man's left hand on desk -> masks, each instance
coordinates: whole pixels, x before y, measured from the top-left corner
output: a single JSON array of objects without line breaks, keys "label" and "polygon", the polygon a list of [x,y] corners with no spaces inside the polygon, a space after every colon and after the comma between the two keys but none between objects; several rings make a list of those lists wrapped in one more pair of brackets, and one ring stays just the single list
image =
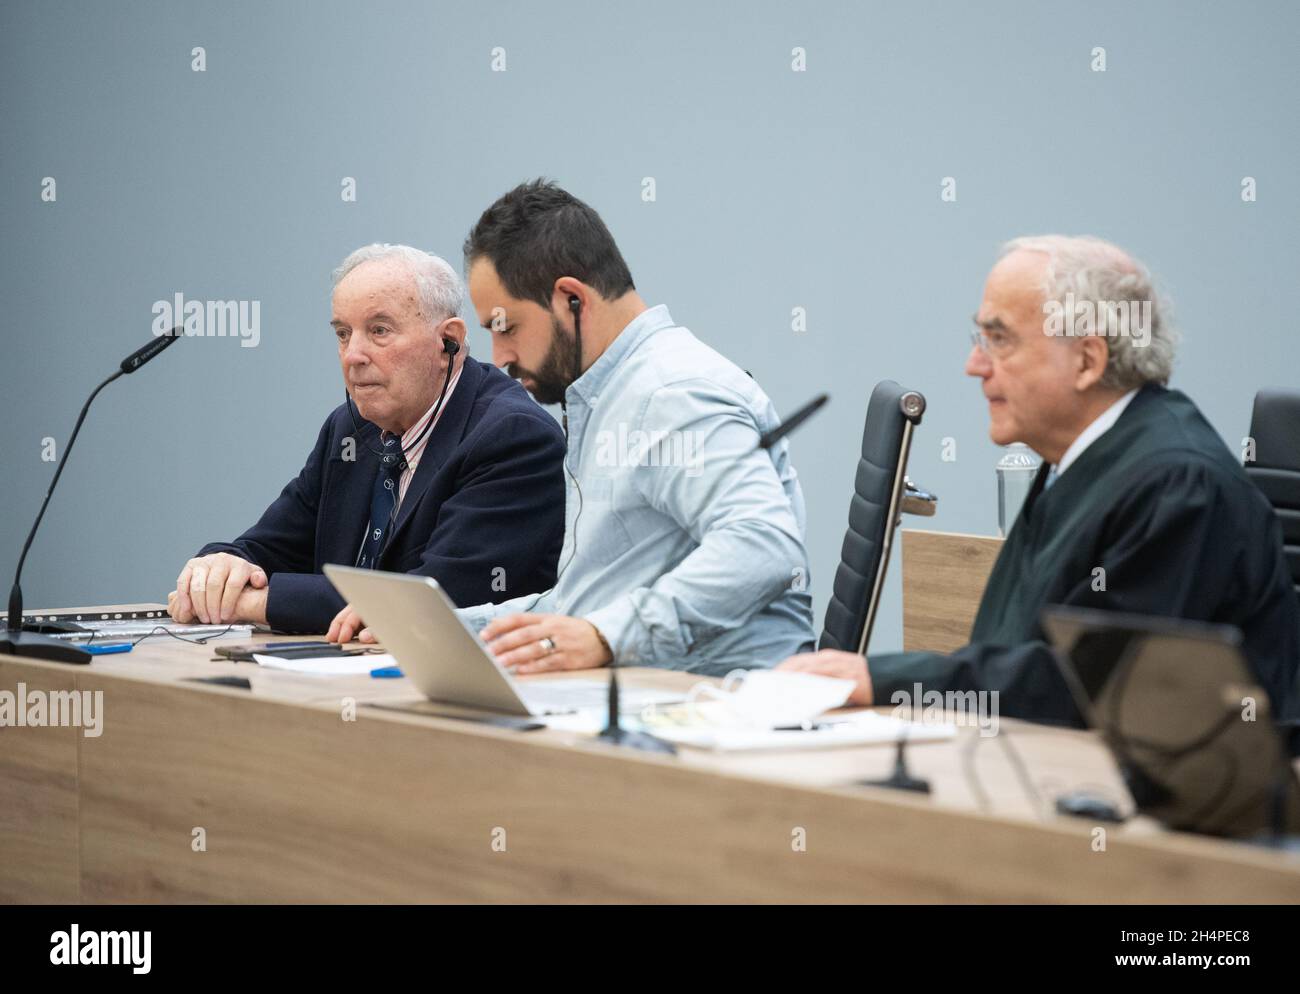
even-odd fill
[{"label": "man's left hand on desk", "polygon": [[598,668],[611,662],[611,654],[594,626],[588,620],[568,616],[543,614],[514,614],[495,619],[482,630],[481,636],[500,664],[521,675],[563,670]]},{"label": "man's left hand on desk", "polygon": [[359,614],[351,605],[346,605],[333,619],[326,635],[326,641],[341,643],[351,641],[354,637],[361,642],[374,643],[376,639]]},{"label": "man's left hand on desk", "polygon": [[[267,624],[267,603],[268,589],[247,587],[240,594],[235,606],[234,615],[223,623],[232,624]],[[195,624],[200,620],[192,608],[183,608],[177,603],[178,593],[173,589],[168,595],[167,605],[169,614],[174,621],[183,624]]]}]

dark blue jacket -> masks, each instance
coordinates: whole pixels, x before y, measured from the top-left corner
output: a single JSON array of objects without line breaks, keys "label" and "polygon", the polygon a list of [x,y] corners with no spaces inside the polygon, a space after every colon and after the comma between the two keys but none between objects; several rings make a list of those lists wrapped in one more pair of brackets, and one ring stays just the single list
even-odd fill
[{"label": "dark blue jacket", "polygon": [[[522,387],[494,367],[466,356],[460,379],[429,439],[378,563],[378,569],[434,576],[459,607],[497,601],[553,587],[564,526],[563,434],[553,418],[537,405]],[[274,629],[287,632],[324,632],[345,602],[322,573],[324,563],[354,565],[368,521],[370,497],[378,468],[379,428],[358,417],[359,433],[343,404],[328,417],[303,469],[255,524],[234,542],[207,544],[198,555],[228,552],[258,564],[270,577],[266,617]]]}]

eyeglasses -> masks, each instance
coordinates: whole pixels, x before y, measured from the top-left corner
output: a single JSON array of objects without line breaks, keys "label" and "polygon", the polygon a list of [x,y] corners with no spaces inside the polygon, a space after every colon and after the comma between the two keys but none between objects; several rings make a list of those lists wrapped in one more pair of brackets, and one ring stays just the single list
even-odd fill
[{"label": "eyeglasses", "polygon": [[984,328],[977,326],[970,330],[971,343],[987,356],[996,359],[1004,358],[1013,351],[1018,343],[1016,336],[1001,327]]}]

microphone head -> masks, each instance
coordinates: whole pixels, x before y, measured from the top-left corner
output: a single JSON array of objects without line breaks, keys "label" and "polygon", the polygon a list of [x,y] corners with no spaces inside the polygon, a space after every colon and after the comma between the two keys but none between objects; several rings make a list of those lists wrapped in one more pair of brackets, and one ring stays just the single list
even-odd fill
[{"label": "microphone head", "polygon": [[760,436],[757,447],[761,449],[768,449],[778,441],[797,428],[825,404],[829,399],[829,394],[822,393],[799,409],[786,420]]},{"label": "microphone head", "polygon": [[183,335],[183,326],[177,325],[168,332],[162,335],[158,335],[146,344],[121,361],[119,367],[122,373],[127,374],[132,373],[148,362],[173,343]]}]

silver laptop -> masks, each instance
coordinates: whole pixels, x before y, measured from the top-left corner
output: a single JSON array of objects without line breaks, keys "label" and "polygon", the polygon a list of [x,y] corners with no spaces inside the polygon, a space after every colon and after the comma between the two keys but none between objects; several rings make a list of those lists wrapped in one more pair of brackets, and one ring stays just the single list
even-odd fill
[{"label": "silver laptop", "polygon": [[[503,712],[508,714],[539,716],[607,707],[607,681],[577,678],[531,682],[526,687],[499,664],[480,638],[455,614],[455,606],[436,580],[428,577],[325,564],[324,573],[394,657],[404,673],[431,700],[459,706]],[[684,694],[623,687],[620,696],[620,711],[638,711],[647,704],[682,701]]]},{"label": "silver laptop", "polygon": [[1258,685],[1243,653],[1241,632],[1228,626],[1079,608],[1047,607],[1040,618],[1054,648],[1057,665],[1087,723],[1098,730],[1115,757],[1140,810],[1176,828],[1229,836],[1248,836],[1266,829],[1293,831],[1300,829],[1300,786],[1270,712],[1268,694]]}]

